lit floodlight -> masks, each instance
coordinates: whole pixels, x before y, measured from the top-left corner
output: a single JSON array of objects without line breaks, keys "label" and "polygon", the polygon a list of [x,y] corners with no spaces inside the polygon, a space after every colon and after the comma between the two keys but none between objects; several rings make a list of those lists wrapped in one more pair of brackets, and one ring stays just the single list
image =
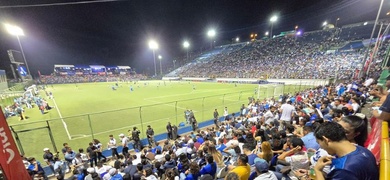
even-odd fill
[{"label": "lit floodlight", "polygon": [[299,36],[303,33],[300,31],[299,31],[295,34]]},{"label": "lit floodlight", "polygon": [[23,31],[20,27],[8,24],[5,24],[5,27],[9,34],[10,33],[11,35],[20,36],[24,36],[24,32]]},{"label": "lit floodlight", "polygon": [[183,46],[184,48],[188,48],[190,45],[188,41],[184,41]]},{"label": "lit floodlight", "polygon": [[149,48],[153,50],[154,50],[158,49],[158,45],[156,41],[152,40],[150,40],[149,43]]},{"label": "lit floodlight", "polygon": [[162,57],[161,55],[160,55],[158,55],[158,59],[160,59],[161,61]]},{"label": "lit floodlight", "polygon": [[216,31],[213,29],[209,30],[207,33],[208,37],[212,37],[211,38],[215,36],[216,35]]},{"label": "lit floodlight", "polygon": [[364,25],[367,25],[368,23],[369,22],[364,22],[363,26]]},{"label": "lit floodlight", "polygon": [[265,36],[268,36],[269,34],[268,30],[266,33],[265,31]]},{"label": "lit floodlight", "polygon": [[239,43],[239,37],[238,37],[235,39],[237,43],[238,41]]},{"label": "lit floodlight", "polygon": [[323,24],[323,26],[326,26],[328,24],[326,20]]},{"label": "lit floodlight", "polygon": [[272,23],[276,21],[277,21],[278,16],[277,18],[277,16],[272,16],[270,19],[270,20]]}]

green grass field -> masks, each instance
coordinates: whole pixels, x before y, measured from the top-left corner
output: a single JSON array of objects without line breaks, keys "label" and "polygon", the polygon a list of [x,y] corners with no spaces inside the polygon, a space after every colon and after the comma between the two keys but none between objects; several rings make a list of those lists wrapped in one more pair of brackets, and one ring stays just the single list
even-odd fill
[{"label": "green grass field", "polygon": [[[219,113],[222,117],[224,106],[228,107],[229,113],[238,112],[242,103],[247,104],[249,96],[257,97],[254,92],[258,85],[254,84],[236,84],[193,82],[173,82],[153,81],[143,81],[136,84],[120,83],[116,92],[110,88],[115,83],[100,83],[72,84],[65,84],[49,86],[47,90],[53,92],[54,100],[47,99],[48,103],[56,107],[42,115],[37,107],[30,109],[25,109],[25,114],[29,119],[21,121],[16,117],[8,118],[8,124],[17,132],[17,137],[20,141],[26,156],[34,156],[41,160],[42,156],[42,149],[46,147],[53,149],[47,126],[49,125],[58,151],[62,148],[62,143],[67,142],[73,149],[86,148],[93,137],[99,139],[103,144],[107,143],[108,135],[112,134],[117,138],[120,133],[125,133],[136,125],[142,132],[141,137],[145,136],[143,129],[150,124],[157,134],[164,132],[167,121],[177,125],[181,122],[185,122],[184,115],[184,109],[193,109],[196,119],[200,122],[211,119],[215,108],[219,109]],[[261,98],[268,97],[283,93],[299,91],[300,87],[289,85],[262,85],[259,94]],[[41,91],[41,96],[46,98],[45,94]],[[129,91],[132,84],[134,91]]]}]

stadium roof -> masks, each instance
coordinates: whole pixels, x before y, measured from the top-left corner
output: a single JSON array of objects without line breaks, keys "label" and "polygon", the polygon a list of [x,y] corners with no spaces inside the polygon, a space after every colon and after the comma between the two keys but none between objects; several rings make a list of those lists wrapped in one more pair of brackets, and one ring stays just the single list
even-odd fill
[{"label": "stadium roof", "polygon": [[116,66],[120,69],[131,69],[131,67],[129,66]]},{"label": "stadium roof", "polygon": [[102,65],[89,65],[90,68],[101,69],[106,67]]},{"label": "stadium roof", "polygon": [[55,68],[59,68],[58,67],[60,68],[67,67],[74,67],[74,65],[54,65]]}]

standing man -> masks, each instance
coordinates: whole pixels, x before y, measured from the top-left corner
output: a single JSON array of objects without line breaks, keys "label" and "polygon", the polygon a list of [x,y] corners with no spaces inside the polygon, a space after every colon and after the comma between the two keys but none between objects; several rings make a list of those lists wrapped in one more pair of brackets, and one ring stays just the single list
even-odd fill
[{"label": "standing man", "polygon": [[124,134],[120,134],[119,136],[121,141],[121,145],[123,146],[122,153],[123,156],[127,157],[128,153],[129,154],[128,150],[128,146],[127,145],[129,140],[128,139]]},{"label": "standing man", "polygon": [[139,137],[140,131],[136,128],[138,127],[133,127],[133,131],[131,132],[132,136],[133,143],[134,147],[134,149],[140,151],[142,149],[140,139],[140,135]]},{"label": "standing man", "polygon": [[115,157],[115,155],[118,159],[119,157],[119,155],[117,151],[116,139],[112,136],[114,135],[109,135],[108,149],[111,150],[112,154],[112,157]]},{"label": "standing man", "polygon": [[154,145],[154,131],[151,127],[150,125],[146,126],[149,128],[147,129],[146,133],[148,140],[149,145],[152,146]]},{"label": "standing man", "polygon": [[168,140],[172,139],[172,127],[170,122],[169,121],[166,127],[167,131],[167,132],[168,138],[167,136]]},{"label": "standing man", "polygon": [[214,120],[214,124],[215,124],[218,129],[219,127],[218,122],[219,118],[219,114],[217,110],[216,108],[213,114]]},{"label": "standing man", "polygon": [[281,106],[280,110],[279,110],[281,114],[280,122],[279,120],[280,125],[279,129],[284,129],[284,123],[288,123],[293,124],[291,123],[293,112],[295,111],[295,107],[291,105],[293,103],[289,100],[287,100],[287,102]]},{"label": "standing man", "polygon": [[225,107],[224,112],[224,114],[223,114],[225,118],[224,117],[225,122],[227,119],[228,121],[229,115],[227,107]]}]

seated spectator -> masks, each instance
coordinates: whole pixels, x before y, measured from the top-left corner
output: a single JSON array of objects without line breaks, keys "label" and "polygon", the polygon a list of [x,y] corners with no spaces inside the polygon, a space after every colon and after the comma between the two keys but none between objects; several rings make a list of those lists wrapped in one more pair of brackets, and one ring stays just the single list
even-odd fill
[{"label": "seated spectator", "polygon": [[248,156],[244,154],[240,154],[238,159],[237,162],[237,166],[230,165],[229,167],[228,167],[230,171],[236,173],[239,177],[240,180],[245,180],[249,179],[250,174],[251,170],[251,169],[248,163]]},{"label": "seated spectator", "polygon": [[217,165],[214,161],[214,159],[212,155],[206,155],[206,159],[207,163],[206,166],[205,166],[200,170],[200,174],[203,175],[208,174],[212,176],[214,179],[215,177],[215,175],[217,171]]},{"label": "seated spectator", "polygon": [[310,149],[318,150],[319,148],[319,144],[317,143],[315,138],[314,135],[312,126],[306,126],[306,124],[303,128],[303,132],[304,136],[301,138],[304,144],[305,148]]},{"label": "seated spectator", "polygon": [[168,154],[166,154],[165,157],[165,162],[163,166],[165,170],[175,168],[176,166],[176,164],[174,160],[170,158],[172,157]]},{"label": "seated spectator", "polygon": [[185,173],[181,173],[180,176],[181,179],[188,180],[197,180],[200,175],[200,168],[196,162],[191,162],[189,166],[189,168]]},{"label": "seated spectator", "polygon": [[269,163],[262,159],[256,159],[255,161],[256,172],[254,173],[253,174],[254,177],[252,177],[252,174],[250,180],[266,180],[264,179],[271,180],[277,180],[277,178],[275,174],[271,171],[269,171]]},{"label": "seated spectator", "polygon": [[262,159],[267,160],[265,161],[270,162],[273,156],[274,156],[274,152],[273,154],[270,143],[267,141],[265,141],[261,143],[261,152],[256,155]]},{"label": "seated spectator", "polygon": [[363,118],[356,115],[352,115],[343,117],[339,123],[344,129],[346,134],[347,140],[354,144],[356,144],[360,146],[364,146],[365,141],[367,140],[368,132],[368,121],[364,114],[360,114],[361,116],[365,116]]},{"label": "seated spectator", "polygon": [[[337,158],[333,158],[329,156],[325,156],[320,158],[314,168],[317,179],[324,179],[322,172],[323,168],[327,165],[332,165],[331,172],[327,176],[327,178],[332,179],[379,179],[379,171],[376,162],[375,158],[370,151],[360,146],[356,146],[348,141],[343,127],[337,123],[331,122],[320,124],[320,126],[314,131],[315,136],[321,147],[327,151],[331,155],[337,156]],[[305,173],[305,171],[301,171]]]},{"label": "seated spectator", "polygon": [[[294,172],[295,171],[299,169],[309,169],[310,162],[309,161],[307,154],[304,149],[304,145],[303,141],[300,138],[294,137],[291,140],[291,150],[285,152],[278,156],[279,161],[280,160],[284,160],[288,163],[289,163],[292,169],[289,172],[287,176],[290,178],[296,178]],[[283,165],[277,165],[276,171],[279,172],[282,168],[283,170]]]}]

